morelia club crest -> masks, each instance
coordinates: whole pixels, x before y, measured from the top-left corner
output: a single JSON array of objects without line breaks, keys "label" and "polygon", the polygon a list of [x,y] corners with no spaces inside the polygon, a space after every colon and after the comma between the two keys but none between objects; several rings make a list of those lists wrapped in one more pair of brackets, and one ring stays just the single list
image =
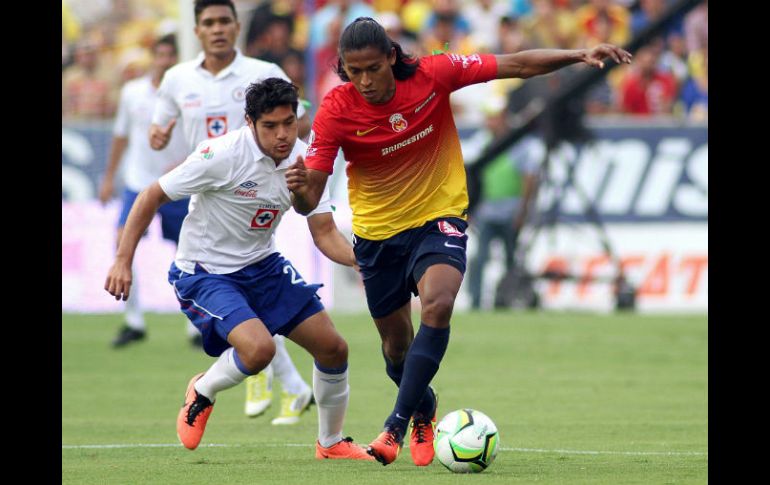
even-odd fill
[{"label": "morelia club crest", "polygon": [[452,224],[448,222],[444,221],[438,221],[438,227],[442,233],[448,236],[461,237],[465,235],[460,231]]},{"label": "morelia club crest", "polygon": [[396,132],[401,132],[407,128],[408,124],[405,118],[399,112],[390,116],[389,121],[391,123],[392,129]]}]

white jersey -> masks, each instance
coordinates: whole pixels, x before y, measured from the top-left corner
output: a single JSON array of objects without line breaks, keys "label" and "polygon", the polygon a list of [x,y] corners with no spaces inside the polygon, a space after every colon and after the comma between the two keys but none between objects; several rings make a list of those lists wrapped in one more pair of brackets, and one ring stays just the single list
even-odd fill
[{"label": "white jersey", "polygon": [[[182,164],[159,179],[159,185],[172,201],[191,196],[189,212],[182,226],[175,262],[182,271],[194,273],[195,263],[200,264],[208,273],[221,274],[231,273],[263,259],[276,251],[274,233],[284,213],[291,208],[291,200],[285,177],[288,167],[294,163],[299,155],[305,156],[307,145],[299,139],[289,157],[276,166],[274,160],[261,152],[249,127],[245,126],[220,137],[202,142]],[[332,211],[327,187],[317,208],[307,216]]]},{"label": "white jersey", "polygon": [[[244,56],[237,48],[233,63],[215,75],[201,67],[205,56],[201,52],[194,60],[177,64],[166,72],[159,88],[160,99],[155,107],[152,122],[165,127],[173,118],[181,118],[176,122],[181,125],[190,152],[203,140],[217,137],[245,126],[245,92],[250,84],[272,77],[276,77],[291,81],[280,67],[272,63]],[[297,115],[301,117],[306,113],[300,102]]]},{"label": "white jersey", "polygon": [[126,82],[122,89],[117,114],[113,128],[113,136],[129,138],[123,157],[122,169],[125,187],[132,191],[139,192],[151,184],[174,165],[182,162],[190,152],[178,126],[174,128],[172,138],[167,147],[160,151],[153,150],[150,146],[148,136],[155,104],[158,99],[157,90],[152,84],[150,75]]}]

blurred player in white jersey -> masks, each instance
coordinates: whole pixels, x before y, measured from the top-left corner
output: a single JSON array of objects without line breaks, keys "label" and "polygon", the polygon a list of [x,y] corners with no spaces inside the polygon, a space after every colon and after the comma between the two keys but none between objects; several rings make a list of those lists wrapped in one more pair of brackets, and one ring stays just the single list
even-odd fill
[{"label": "blurred player in white jersey", "polygon": [[[152,65],[148,75],[129,81],[123,87],[113,131],[113,138],[106,172],[98,195],[103,204],[113,198],[115,176],[123,160],[124,190],[122,196],[122,208],[118,222],[117,238],[119,242],[127,216],[138,193],[166,172],[184,160],[189,153],[182,136],[178,136],[161,151],[151,149],[147,137],[155,104],[158,98],[157,91],[164,73],[177,62],[177,47],[174,35],[168,35],[157,39],[152,48]],[[125,322],[112,342],[113,347],[118,348],[144,339],[146,335],[146,325],[135,282],[131,299],[126,301]],[[177,244],[183,219],[187,214],[188,199],[183,199],[162,207],[159,212],[163,237]],[[188,335],[194,345],[201,346],[200,332],[188,321]]]},{"label": "blurred player in white jersey", "polygon": [[[166,73],[160,87],[160,99],[155,108],[150,135],[151,146],[156,149],[164,148],[174,136],[173,128],[179,121],[190,152],[202,141],[220,136],[244,126],[244,94],[249,84],[272,77],[290,80],[280,67],[272,63],[246,57],[234,46],[241,27],[232,0],[196,0],[194,6],[196,26],[195,31],[203,51],[196,59],[176,65]],[[297,371],[285,347],[282,336],[275,337],[276,359],[264,371],[247,379],[245,410],[246,416],[255,417],[264,413],[272,403],[272,388],[273,376],[277,377],[283,388],[280,413],[271,423],[276,424],[296,424],[301,414],[312,404],[312,390]],[[310,128],[309,118],[301,104],[298,109],[299,135],[302,139]]]},{"label": "blurred player in white jersey", "polygon": [[[320,285],[309,283],[276,249],[274,233],[284,213],[291,208],[292,198],[285,174],[293,168],[295,186],[302,186],[303,159],[307,146],[297,138],[297,88],[280,78],[271,78],[250,86],[245,94],[247,125],[216,139],[203,141],[181,165],[163,176],[140,194],[130,213],[116,258],[105,283],[105,289],[118,299],[130,297],[131,265],[136,245],[160,205],[191,195],[190,212],[183,225],[176,257],[168,273],[183,312],[202,332],[205,353],[219,358],[205,373],[195,375],[189,382],[184,403],[177,417],[177,435],[186,449],[198,448],[218,392],[232,387],[269,365],[276,349],[272,334],[286,335],[314,356],[313,390],[318,406],[319,429],[315,455],[317,459],[374,460],[363,448],[341,434],[348,400],[347,343],[337,332],[316,293]],[[317,208],[306,217],[315,244],[328,259],[349,266],[357,265],[352,247],[335,225],[327,189]]]}]

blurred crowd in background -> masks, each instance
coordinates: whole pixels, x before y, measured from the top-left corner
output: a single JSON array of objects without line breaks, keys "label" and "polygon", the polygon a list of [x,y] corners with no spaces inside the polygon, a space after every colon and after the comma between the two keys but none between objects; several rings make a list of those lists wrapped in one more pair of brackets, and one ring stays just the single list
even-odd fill
[{"label": "blurred crowd in background", "polygon": [[[277,63],[301,90],[302,96],[316,106],[327,92],[341,82],[336,74],[337,44],[342,29],[357,16],[376,18],[406,51],[418,56],[444,51],[461,54],[480,53],[510,53],[533,48],[583,48],[606,42],[622,46],[666,11],[672,0],[253,0],[235,0],[242,31],[237,47],[246,55]],[[113,119],[121,86],[127,81],[143,75],[150,66],[149,48],[157,37],[179,31],[179,0],[62,0],[62,120]],[[623,114],[641,117],[656,116],[707,123],[708,113],[708,5],[705,1],[670,24],[665,33],[636,52],[632,65],[618,67],[588,93],[585,100],[585,113],[598,116]],[[479,125],[473,110],[480,110],[491,95],[507,98],[521,86],[522,80],[498,80],[479,88],[487,91],[453,97],[458,127]]]}]

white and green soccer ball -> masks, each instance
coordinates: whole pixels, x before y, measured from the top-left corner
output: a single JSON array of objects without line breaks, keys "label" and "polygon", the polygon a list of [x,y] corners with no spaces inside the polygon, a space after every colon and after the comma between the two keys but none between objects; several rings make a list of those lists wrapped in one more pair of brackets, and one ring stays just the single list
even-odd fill
[{"label": "white and green soccer ball", "polygon": [[478,473],[484,471],[493,461],[496,455],[499,439],[497,427],[491,419],[480,411],[469,409],[460,409],[447,414],[439,423],[436,428],[436,436],[434,443],[437,458],[449,470],[456,473]]}]

